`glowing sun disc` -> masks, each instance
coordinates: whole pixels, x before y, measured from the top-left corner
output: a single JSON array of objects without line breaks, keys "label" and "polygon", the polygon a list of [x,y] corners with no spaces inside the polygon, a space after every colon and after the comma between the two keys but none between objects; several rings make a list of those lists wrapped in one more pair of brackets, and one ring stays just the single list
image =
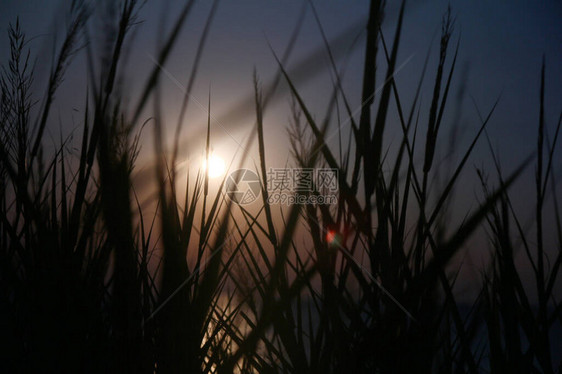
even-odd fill
[{"label": "glowing sun disc", "polygon": [[225,174],[226,169],[226,165],[224,160],[220,157],[214,154],[210,154],[208,161],[203,159],[203,170],[205,170],[210,178],[216,178],[221,176]]}]

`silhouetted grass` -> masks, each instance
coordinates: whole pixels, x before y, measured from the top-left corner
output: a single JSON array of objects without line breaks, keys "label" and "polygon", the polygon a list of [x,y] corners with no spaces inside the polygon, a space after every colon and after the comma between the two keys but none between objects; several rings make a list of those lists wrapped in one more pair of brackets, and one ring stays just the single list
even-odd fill
[{"label": "silhouetted grass", "polygon": [[[34,111],[33,72],[24,34],[17,21],[8,31],[11,56],[1,75],[0,130],[0,234],[0,322],[3,348],[1,364],[5,372],[102,372],[163,373],[232,372],[360,373],[553,372],[560,371],[560,354],[553,351],[553,330],[562,324],[562,305],[555,292],[562,256],[562,234],[555,173],[556,149],[562,116],[550,141],[544,111],[545,73],[542,69],[536,164],[535,239],[521,223],[509,197],[509,190],[531,161],[530,157],[506,176],[492,151],[499,182],[495,189],[483,170],[477,170],[484,189],[484,201],[456,227],[446,219],[452,192],[498,104],[487,113],[442,190],[428,182],[439,172],[436,157],[461,40],[451,54],[448,43],[456,36],[450,9],[444,14],[437,67],[429,66],[429,51],[411,104],[403,101],[395,76],[406,5],[403,0],[390,45],[382,31],[384,2],[371,0],[367,26],[362,91],[358,123],[341,83],[342,77],[314,6],[310,4],[330,60],[333,88],[323,121],[316,121],[287,66],[305,13],[300,18],[282,59],[271,51],[279,66],[272,84],[263,89],[256,73],[254,77],[255,132],[246,145],[257,139],[262,198],[255,210],[234,204],[222,192],[210,193],[208,173],[186,174],[185,190],[178,190],[177,158],[179,137],[202,52],[218,2],[212,7],[197,49],[180,110],[171,151],[165,146],[159,78],[194,3],[188,0],[164,38],[154,66],[130,112],[122,104],[131,98],[114,88],[128,36],[142,3],[124,0],[107,48],[96,55],[92,43],[86,43],[89,84],[81,88],[85,99],[80,155],[72,156],[62,135],[53,153],[42,148],[51,107],[68,65],[88,37],[85,28],[92,10],[86,2],[72,2],[67,33],[58,50],[39,109]],[[293,103],[289,133],[292,161],[300,168],[327,167],[338,170],[338,203],[331,205],[295,205],[278,211],[268,202],[266,153],[267,125],[264,115],[273,93],[284,79]],[[488,228],[492,265],[482,269],[481,291],[468,312],[456,299],[455,284],[459,265],[455,260],[476,230]],[[154,169],[157,213],[147,216],[130,181],[140,146],[140,132],[148,122],[153,130],[156,162]],[[552,198],[558,248],[546,249],[544,222],[547,198]],[[534,277],[535,299],[515,263],[518,240]],[[435,70],[426,126],[420,116],[422,83]],[[392,149],[383,138],[393,124],[389,118],[397,119],[401,137]],[[209,95],[205,156],[210,156],[212,99]],[[337,125],[337,155],[330,143],[333,127]],[[98,57],[105,65],[98,77],[95,71]],[[339,118],[341,112],[350,119],[347,129]],[[376,89],[377,70],[384,79]],[[323,194],[317,185],[309,194]],[[250,154],[242,154],[241,167]]]}]

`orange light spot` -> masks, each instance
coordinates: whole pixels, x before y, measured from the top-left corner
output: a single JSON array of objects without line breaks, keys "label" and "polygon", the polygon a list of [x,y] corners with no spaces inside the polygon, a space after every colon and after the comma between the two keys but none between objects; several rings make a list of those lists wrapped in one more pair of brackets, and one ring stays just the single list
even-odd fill
[{"label": "orange light spot", "polygon": [[328,230],[328,232],[326,234],[326,240],[328,244],[332,244],[336,239],[336,237],[337,233],[333,230]]}]

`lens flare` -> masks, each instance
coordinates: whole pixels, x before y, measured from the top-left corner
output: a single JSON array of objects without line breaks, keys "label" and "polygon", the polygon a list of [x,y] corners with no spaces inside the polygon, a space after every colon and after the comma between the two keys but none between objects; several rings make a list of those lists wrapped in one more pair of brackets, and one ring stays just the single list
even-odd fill
[{"label": "lens flare", "polygon": [[336,246],[340,244],[341,236],[337,231],[331,229],[326,232],[326,243],[330,246]]}]

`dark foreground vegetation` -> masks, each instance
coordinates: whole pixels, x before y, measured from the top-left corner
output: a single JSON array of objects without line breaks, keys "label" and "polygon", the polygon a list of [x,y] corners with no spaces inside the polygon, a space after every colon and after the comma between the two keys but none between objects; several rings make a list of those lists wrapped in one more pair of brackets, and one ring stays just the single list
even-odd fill
[{"label": "dark foreground vegetation", "polygon": [[[489,170],[478,170],[483,190],[482,203],[453,228],[448,221],[452,193],[477,142],[486,142],[486,126],[492,119],[495,106],[481,117],[479,128],[445,182],[430,183],[439,171],[436,153],[447,113],[459,46],[450,12],[444,14],[436,66],[425,63],[412,102],[404,102],[399,85],[393,80],[403,24],[404,4],[389,36],[382,34],[383,2],[372,0],[366,29],[361,112],[356,116],[340,85],[341,72],[332,59],[333,90],[326,113],[319,117],[310,113],[284,63],[293,45],[281,54],[275,82],[265,90],[255,78],[255,137],[259,150],[257,172],[266,185],[266,156],[264,112],[277,85],[288,85],[294,105],[289,131],[294,165],[305,167],[322,166],[339,169],[339,193],[336,205],[294,205],[284,210],[281,218],[267,202],[267,190],[262,188],[260,208],[253,212],[228,200],[223,194],[210,194],[206,173],[188,176],[188,189],[177,190],[177,142],[167,149],[163,134],[159,66],[150,71],[136,101],[117,88],[118,75],[140,3],[123,0],[100,53],[90,44],[86,26],[93,10],[80,1],[72,2],[66,33],[55,54],[43,96],[32,91],[34,72],[24,33],[16,21],[8,31],[11,55],[1,72],[0,135],[0,319],[2,372],[105,373],[287,372],[300,373],[534,373],[552,373],[561,371],[560,332],[562,321],[562,295],[557,295],[562,257],[562,234],[555,171],[560,118],[548,120],[556,126],[546,127],[544,104],[545,71],[536,72],[540,108],[527,108],[537,113],[537,152],[505,174],[494,154]],[[46,129],[53,116],[52,105],[67,68],[78,52],[88,55],[88,86],[74,89],[84,97],[81,125],[82,142],[77,154],[69,153],[64,133],[54,152],[45,151]],[[477,230],[487,232],[491,261],[472,282],[479,291],[469,307],[456,299],[455,284],[461,263],[454,260]],[[146,122],[154,133],[156,156],[155,173],[157,215],[144,212],[131,180],[139,147],[139,132]],[[509,187],[534,164],[535,207],[533,224],[525,225],[512,206]],[[193,4],[187,0],[155,58],[164,67]],[[180,131],[207,31],[206,27],[196,52],[176,132]],[[393,125],[403,135],[389,148],[382,136]],[[327,145],[327,130],[340,127],[338,148]],[[423,79],[432,79],[434,88],[419,101]],[[545,214],[556,218],[553,231],[543,229]],[[306,241],[296,235],[299,225],[306,225]],[[350,117],[350,126],[340,126],[339,117]],[[515,258],[524,258],[525,279]],[[418,116],[427,104],[429,117]],[[207,155],[212,141],[207,134]],[[207,21],[210,26],[216,3]]]}]

